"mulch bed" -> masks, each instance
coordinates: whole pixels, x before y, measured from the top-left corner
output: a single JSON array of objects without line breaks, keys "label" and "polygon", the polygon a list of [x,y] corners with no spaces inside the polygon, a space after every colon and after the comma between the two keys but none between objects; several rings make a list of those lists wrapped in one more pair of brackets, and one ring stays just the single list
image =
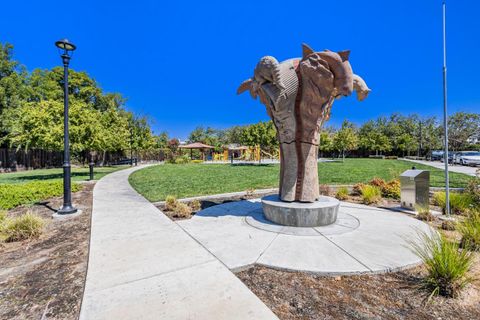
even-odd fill
[{"label": "mulch bed", "polygon": [[298,272],[289,272],[276,270],[260,266],[256,266],[236,274],[281,320],[306,319],[463,319],[480,319],[480,285],[477,283],[466,288],[458,298],[452,299],[437,297],[428,300],[428,294],[418,287],[423,270],[421,267],[400,272],[376,275],[369,275],[334,277],[328,277]]},{"label": "mulch bed", "polygon": [[62,202],[62,198],[53,198],[39,204],[28,207],[20,207],[9,211],[9,215],[19,215],[27,211],[31,211],[45,218],[48,222],[43,234],[39,238],[20,242],[0,243],[0,259],[1,263],[0,274],[0,319],[59,319],[66,320],[78,318],[84,287],[88,256],[93,183],[86,183],[82,190],[72,195],[74,205],[84,212],[79,216],[64,220],[52,219],[53,209],[59,208]]}]

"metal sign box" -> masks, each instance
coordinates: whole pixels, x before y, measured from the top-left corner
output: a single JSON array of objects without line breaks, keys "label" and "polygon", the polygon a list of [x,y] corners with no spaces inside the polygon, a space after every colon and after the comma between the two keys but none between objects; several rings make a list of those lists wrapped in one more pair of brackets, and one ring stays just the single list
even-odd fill
[{"label": "metal sign box", "polygon": [[415,210],[415,207],[418,206],[425,207],[429,205],[429,194],[430,176],[430,172],[426,170],[418,170],[412,169],[404,172],[400,175],[401,191],[401,206],[405,208]]}]

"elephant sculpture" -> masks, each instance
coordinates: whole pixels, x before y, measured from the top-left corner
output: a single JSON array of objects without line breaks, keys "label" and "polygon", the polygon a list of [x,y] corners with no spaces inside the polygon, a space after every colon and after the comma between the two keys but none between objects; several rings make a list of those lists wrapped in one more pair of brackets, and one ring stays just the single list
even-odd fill
[{"label": "elephant sculpture", "polygon": [[366,99],[370,90],[364,80],[353,73],[349,60],[349,51],[334,52],[327,50],[315,53],[308,45],[303,44],[303,53],[302,57],[279,62],[273,57],[269,56],[262,57],[254,69],[254,76],[244,81],[237,90],[238,95],[248,90],[255,100],[258,96],[264,105],[277,130],[277,136],[280,146],[280,199],[284,201],[314,202],[320,197],[317,165],[317,160],[320,129],[325,121],[329,119],[331,108],[334,100],[343,96],[350,96],[355,89],[359,101]]}]

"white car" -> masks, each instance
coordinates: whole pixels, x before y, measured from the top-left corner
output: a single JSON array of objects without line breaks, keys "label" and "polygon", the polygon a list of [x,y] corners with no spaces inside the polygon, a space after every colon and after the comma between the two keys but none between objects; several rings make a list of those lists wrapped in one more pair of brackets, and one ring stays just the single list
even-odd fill
[{"label": "white car", "polygon": [[462,152],[456,155],[455,163],[456,162],[463,165],[474,166],[480,165],[480,152],[474,151],[468,151],[466,152]]}]

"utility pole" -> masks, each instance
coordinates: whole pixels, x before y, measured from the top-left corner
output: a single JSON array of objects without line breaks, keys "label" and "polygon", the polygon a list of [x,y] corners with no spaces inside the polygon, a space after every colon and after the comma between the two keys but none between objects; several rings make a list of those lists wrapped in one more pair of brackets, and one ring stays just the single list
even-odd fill
[{"label": "utility pole", "polygon": [[448,160],[448,124],[447,101],[447,77],[446,54],[446,1],[444,0],[442,5],[443,19],[443,89],[444,121],[444,153],[445,175],[445,181],[446,203],[446,213],[448,217],[450,214],[450,208],[449,185],[449,174],[448,169],[449,165]]}]

